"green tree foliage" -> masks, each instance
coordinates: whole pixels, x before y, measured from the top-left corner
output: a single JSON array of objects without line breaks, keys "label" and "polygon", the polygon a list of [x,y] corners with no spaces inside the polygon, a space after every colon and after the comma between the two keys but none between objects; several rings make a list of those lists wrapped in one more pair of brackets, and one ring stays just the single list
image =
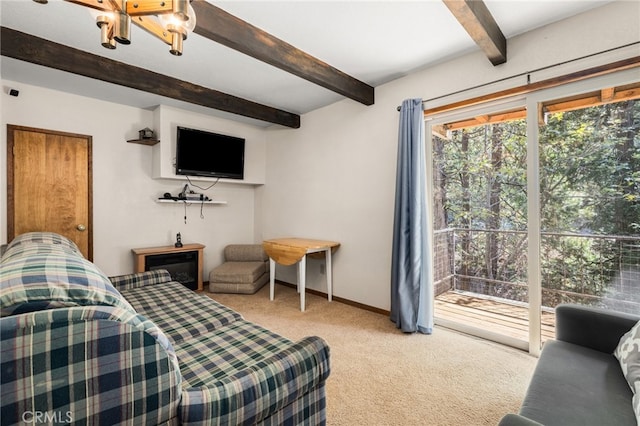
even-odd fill
[{"label": "green tree foliage", "polygon": [[[553,306],[561,302],[577,302],[593,305],[611,305],[619,309],[628,309],[631,304],[612,303],[619,299],[639,303],[638,289],[632,289],[627,281],[640,278],[640,247],[636,237],[640,236],[640,101],[626,101],[606,105],[553,114],[547,117],[547,125],[540,128],[541,210],[543,232],[551,234],[543,236],[543,298],[546,305]],[[591,235],[606,236],[610,238],[586,237]]]},{"label": "green tree foliage", "polygon": [[546,125],[541,127],[540,146],[542,224],[545,231],[557,231],[614,235],[634,235],[640,231],[640,140],[640,102],[634,100],[549,115]]},{"label": "green tree foliage", "polygon": [[[640,243],[631,237],[640,236],[640,100],[616,103],[547,115],[545,125],[540,126],[539,151],[543,271],[543,304],[550,307],[565,301],[602,305],[604,298],[629,298],[628,290],[620,291],[620,277],[634,270],[640,275]],[[518,120],[453,131],[450,140],[437,140],[434,161],[436,182],[437,229],[457,228],[455,268],[463,289],[526,301],[526,231],[527,227],[526,158],[526,121]],[[609,237],[595,239],[593,235]]]},{"label": "green tree foliage", "polygon": [[435,172],[439,177],[438,183],[443,186],[435,191],[438,197],[433,206],[441,206],[445,213],[435,216],[444,216],[445,220],[438,224],[440,229],[456,228],[455,271],[457,288],[470,291],[518,299],[522,299],[521,287],[509,283],[525,283],[526,276],[526,123],[522,120],[476,127],[452,132],[451,139],[446,141],[438,140],[434,158]]}]

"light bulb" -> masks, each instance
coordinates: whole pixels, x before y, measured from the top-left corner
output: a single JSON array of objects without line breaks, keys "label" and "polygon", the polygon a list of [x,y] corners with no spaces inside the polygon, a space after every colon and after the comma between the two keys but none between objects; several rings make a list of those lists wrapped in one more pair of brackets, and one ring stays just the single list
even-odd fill
[{"label": "light bulb", "polygon": [[115,41],[113,38],[113,14],[98,15],[96,18],[96,25],[100,28],[101,32],[101,45],[108,49],[115,49],[116,47]]},{"label": "light bulb", "polygon": [[159,14],[159,18],[163,27],[169,31],[174,32],[176,31],[176,28],[181,28],[185,31],[177,31],[180,32],[184,32],[184,38],[187,39],[187,33],[192,32],[196,25],[196,17],[195,12],[189,3],[187,10],[187,15],[188,19],[184,20],[178,15],[174,13],[168,13],[160,15]]},{"label": "light bulb", "polygon": [[117,42],[127,45],[131,43],[130,37],[131,17],[127,14],[123,12],[115,13],[114,32],[114,37]]},{"label": "light bulb", "polygon": [[194,10],[191,5],[190,3],[188,6],[188,11],[187,15],[189,19],[184,22],[184,26],[185,28],[188,32],[192,32],[195,28],[196,24],[196,15]]}]

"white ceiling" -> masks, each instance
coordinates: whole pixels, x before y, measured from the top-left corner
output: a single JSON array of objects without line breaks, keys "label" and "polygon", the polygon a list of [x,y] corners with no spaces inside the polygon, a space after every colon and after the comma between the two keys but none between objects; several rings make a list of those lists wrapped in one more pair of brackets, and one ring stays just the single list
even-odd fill
[{"label": "white ceiling", "polygon": [[[479,49],[440,0],[405,1],[269,1],[207,1],[293,45],[309,54],[374,87],[435,63]],[[79,49],[297,114],[302,114],[340,100],[342,96],[192,33],[184,43],[184,55],[176,58],[168,52],[169,47],[137,27],[132,27],[131,46],[118,45],[116,50],[106,50],[99,44],[99,30],[87,9],[61,0],[50,0],[45,6],[29,0],[0,0],[0,25]],[[143,108],[150,108],[162,103],[262,125],[269,124],[241,118],[199,107],[8,58],[1,57],[0,72],[3,79],[55,89]],[[484,0],[507,39],[528,31],[608,3],[602,0]]]}]

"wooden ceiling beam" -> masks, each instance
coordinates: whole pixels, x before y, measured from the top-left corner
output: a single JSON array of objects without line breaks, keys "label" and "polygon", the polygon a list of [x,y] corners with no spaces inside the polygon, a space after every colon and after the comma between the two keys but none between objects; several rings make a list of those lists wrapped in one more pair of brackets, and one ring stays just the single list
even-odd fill
[{"label": "wooden ceiling beam", "polygon": [[196,0],[191,3],[197,17],[194,33],[238,51],[309,81],[366,105],[372,105],[374,101],[374,88],[368,85],[260,29],[203,0]]},{"label": "wooden ceiling beam", "polygon": [[300,128],[300,116],[286,111],[267,106],[251,101],[134,66],[89,53],[2,26],[0,32],[1,43],[0,55],[72,73],[190,103],[292,128]]},{"label": "wooden ceiling beam", "polygon": [[494,66],[502,64],[507,61],[507,46],[506,39],[492,15],[485,4],[482,0],[442,0],[458,21],[465,29],[472,38],[481,48],[485,54]]}]

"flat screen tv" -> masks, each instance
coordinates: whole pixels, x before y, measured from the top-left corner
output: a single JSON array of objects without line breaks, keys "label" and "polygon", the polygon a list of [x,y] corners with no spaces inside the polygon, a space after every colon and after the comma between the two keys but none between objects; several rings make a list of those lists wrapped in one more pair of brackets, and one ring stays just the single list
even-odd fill
[{"label": "flat screen tv", "polygon": [[177,131],[176,154],[176,174],[181,175],[236,179],[244,179],[244,162],[245,140],[246,139],[178,126]]}]

